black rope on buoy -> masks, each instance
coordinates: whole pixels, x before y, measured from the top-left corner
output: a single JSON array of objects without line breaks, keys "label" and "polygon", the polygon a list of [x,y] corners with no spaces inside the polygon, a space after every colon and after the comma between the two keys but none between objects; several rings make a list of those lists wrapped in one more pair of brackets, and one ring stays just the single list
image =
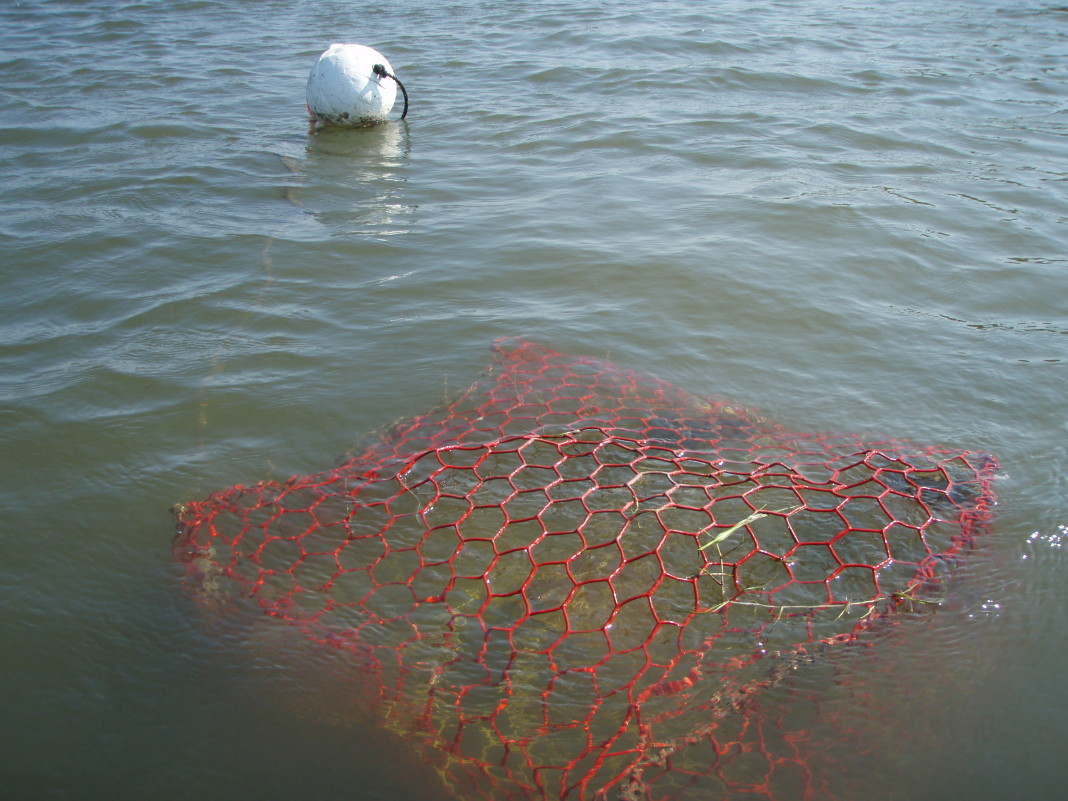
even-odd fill
[{"label": "black rope on buoy", "polygon": [[375,64],[372,69],[373,73],[381,77],[387,77],[393,79],[402,91],[404,99],[404,108],[400,119],[403,120],[407,114],[409,105],[407,92],[402,82],[385,69],[384,65],[380,64]]}]

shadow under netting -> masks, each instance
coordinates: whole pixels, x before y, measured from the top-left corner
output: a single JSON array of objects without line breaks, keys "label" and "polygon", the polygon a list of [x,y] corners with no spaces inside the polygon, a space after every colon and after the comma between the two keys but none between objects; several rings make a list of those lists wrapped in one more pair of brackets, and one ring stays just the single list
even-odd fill
[{"label": "shadow under netting", "polygon": [[[826,794],[825,778],[812,768],[802,703],[761,705],[761,698],[906,616],[938,607],[949,571],[967,543],[988,526],[994,503],[991,485],[997,462],[988,454],[841,434],[795,433],[724,400],[697,397],[669,384],[592,358],[567,356],[523,341],[500,341],[488,372],[450,404],[394,425],[355,458],[320,474],[227,489],[179,507],[175,555],[186,563],[189,585],[204,614],[264,614],[357,661],[361,675],[349,692],[378,725],[409,739],[457,797],[495,799],[662,799],[698,797],[808,799]],[[832,714],[814,701],[813,721]]]}]

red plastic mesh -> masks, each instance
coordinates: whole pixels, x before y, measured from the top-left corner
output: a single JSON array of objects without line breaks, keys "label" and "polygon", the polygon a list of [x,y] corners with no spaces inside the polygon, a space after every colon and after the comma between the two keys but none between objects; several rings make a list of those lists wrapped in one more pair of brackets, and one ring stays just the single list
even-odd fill
[{"label": "red plastic mesh", "polygon": [[500,342],[492,368],[455,402],[395,426],[356,458],[320,474],[227,489],[180,508],[175,553],[185,562],[195,593],[208,602],[225,590],[254,600],[263,612],[359,659],[368,701],[380,723],[423,747],[458,797],[503,799],[688,798],[695,787],[720,796],[808,798],[819,792],[791,733],[751,711],[754,694],[814,657],[907,610],[937,604],[946,565],[990,519],[995,462],[991,455],[852,436],[794,433],[722,400],[704,399],[597,359],[565,356],[522,341]]}]

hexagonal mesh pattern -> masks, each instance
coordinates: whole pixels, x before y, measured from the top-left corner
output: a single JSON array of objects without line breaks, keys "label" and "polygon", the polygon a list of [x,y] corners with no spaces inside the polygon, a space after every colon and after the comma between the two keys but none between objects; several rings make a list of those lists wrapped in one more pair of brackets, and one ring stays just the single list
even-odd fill
[{"label": "hexagonal mesh pattern", "polygon": [[[751,722],[747,699],[813,654],[844,642],[904,609],[936,603],[944,568],[990,518],[994,459],[985,453],[942,450],[895,441],[869,442],[848,434],[796,434],[722,400],[705,399],[596,359],[564,356],[522,341],[500,342],[490,371],[452,404],[396,425],[363,453],[333,470],[285,482],[233,487],[180,508],[175,554],[186,563],[195,591],[206,597],[226,587],[315,640],[353,652],[365,667],[368,697],[382,723],[426,747],[447,783],[463,798],[673,798],[703,780],[722,796],[734,789],[773,798],[771,774],[799,764],[756,747],[757,764],[745,769],[727,763],[728,746]],[[804,775],[790,792],[799,798],[815,792]]]}]

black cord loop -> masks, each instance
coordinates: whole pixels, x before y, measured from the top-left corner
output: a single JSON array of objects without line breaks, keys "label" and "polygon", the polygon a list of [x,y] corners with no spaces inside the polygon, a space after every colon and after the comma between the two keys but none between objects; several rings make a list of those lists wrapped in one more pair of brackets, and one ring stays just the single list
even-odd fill
[{"label": "black cord loop", "polygon": [[402,120],[405,118],[408,111],[409,104],[407,92],[402,82],[394,75],[386,70],[384,65],[380,64],[376,64],[371,68],[374,74],[380,77],[387,77],[393,79],[401,90],[404,98],[404,108],[400,118]]}]

